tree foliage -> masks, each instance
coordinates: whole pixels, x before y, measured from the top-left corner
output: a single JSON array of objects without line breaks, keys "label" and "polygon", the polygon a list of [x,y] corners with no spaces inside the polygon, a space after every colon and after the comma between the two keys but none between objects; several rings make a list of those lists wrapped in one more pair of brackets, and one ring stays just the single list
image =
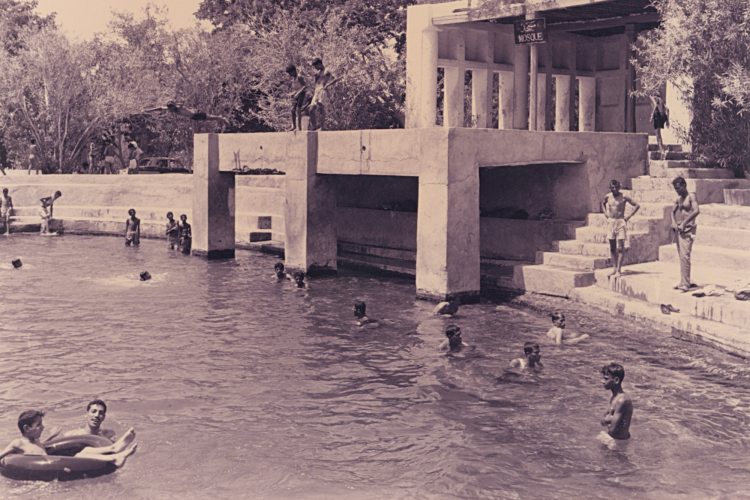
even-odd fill
[{"label": "tree foliage", "polygon": [[664,20],[661,26],[640,36],[636,45],[643,95],[655,95],[668,81],[676,84],[684,93],[687,106],[694,116],[689,130],[680,131],[684,139],[689,140],[698,154],[704,159],[735,170],[738,174],[748,170],[750,154],[750,5],[746,0],[655,0],[654,4]]}]

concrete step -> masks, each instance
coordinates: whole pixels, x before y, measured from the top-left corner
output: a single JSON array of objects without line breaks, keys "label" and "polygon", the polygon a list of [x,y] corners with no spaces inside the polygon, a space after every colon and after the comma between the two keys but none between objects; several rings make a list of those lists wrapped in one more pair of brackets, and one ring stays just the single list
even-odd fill
[{"label": "concrete step", "polygon": [[747,329],[704,319],[685,312],[666,315],[661,313],[659,304],[647,302],[626,296],[616,292],[605,290],[598,287],[576,288],[570,292],[570,299],[592,306],[616,316],[626,316],[634,321],[651,322],[676,338],[708,344],[718,349],[750,358],[750,336]]},{"label": "concrete step", "polygon": [[520,292],[525,291],[523,287],[521,267],[528,265],[533,265],[533,262],[526,262],[522,261],[482,258],[480,266],[480,282],[482,290],[486,288],[508,290]]},{"label": "concrete step", "polygon": [[268,254],[275,255],[284,260],[284,240],[272,240],[265,242],[236,242],[236,248],[258,251]]},{"label": "concrete step", "polygon": [[735,299],[732,293],[726,292],[719,296],[696,297],[692,295],[708,285],[717,285],[718,289],[732,285],[737,274],[727,269],[701,267],[691,274],[691,279],[697,286],[687,294],[673,288],[679,280],[679,265],[656,262],[631,266],[623,270],[623,276],[616,278],[607,276],[608,271],[599,271],[595,273],[597,286],[629,297],[655,304],[671,304],[683,314],[689,314],[704,319],[723,323],[744,329],[750,333],[750,308],[747,303]]},{"label": "concrete step", "polygon": [[750,189],[724,189],[724,201],[727,205],[746,206],[750,206]]},{"label": "concrete step", "polygon": [[[698,268],[701,266],[733,270],[743,276],[747,273],[750,268],[750,251],[724,248],[712,246],[694,244],[692,248],[691,257],[692,268]],[[679,263],[676,246],[677,245],[673,244],[659,247],[659,262]]]},{"label": "concrete step", "polygon": [[[597,257],[608,257],[610,254],[610,247],[608,242],[601,241],[600,243],[577,240],[566,240],[557,242],[558,252],[564,254],[579,255]],[[628,255],[631,263],[640,262],[645,262],[651,260],[656,260],[656,247],[650,248],[654,244],[654,240],[649,233],[633,233],[628,235],[629,248],[628,249]],[[599,228],[593,228],[591,235],[599,234],[600,235],[604,234],[603,230]],[[598,233],[594,233],[594,231],[602,231]]]},{"label": "concrete step", "polygon": [[750,244],[750,229],[742,229],[726,228],[711,226],[701,225],[698,230],[699,232],[696,239],[696,243],[703,245],[714,247],[719,247],[728,249],[747,250]]},{"label": "concrete step", "polygon": [[650,176],[656,178],[668,178],[671,180],[677,177],[682,177],[685,179],[730,179],[734,178],[734,173],[726,169],[704,168],[694,168],[673,166],[668,168],[661,163],[652,161],[649,170]]},{"label": "concrete step", "polygon": [[346,267],[373,272],[373,271],[386,274],[416,277],[416,263],[410,260],[393,259],[372,255],[338,251],[338,265],[342,267]]},{"label": "concrete step", "polygon": [[[163,222],[166,226],[166,213],[172,211],[176,220],[179,220],[181,213],[187,215],[189,222],[192,217],[192,212],[191,208],[179,207],[170,208],[154,207],[122,206],[116,207],[66,206],[59,206],[55,204],[53,213],[55,218],[83,218],[87,219],[91,218],[112,219],[117,220],[122,219],[123,221],[128,218],[128,210],[132,208],[136,210],[137,217],[143,221]],[[39,206],[24,206],[14,208],[14,215],[22,217],[38,217]]]},{"label": "concrete step", "polygon": [[641,203],[641,207],[638,213],[638,217],[643,217],[659,219],[669,221],[671,211],[674,203],[673,199],[670,203],[651,203],[647,202]]},{"label": "concrete step", "polygon": [[699,227],[706,226],[741,229],[750,229],[750,207],[739,206],[735,205],[713,204],[700,205],[701,212],[697,219]]},{"label": "concrete step", "polygon": [[562,268],[577,271],[593,271],[599,269],[603,269],[611,266],[611,259],[608,257],[596,257],[580,255],[566,254],[555,252],[537,252],[537,264],[552,267]]},{"label": "concrete step", "polygon": [[659,153],[658,145],[656,151],[650,151],[649,160],[691,160],[692,154],[686,152],[668,151],[664,154]]},{"label": "concrete step", "polygon": [[[605,227],[595,227],[590,227],[576,228],[576,239],[571,241],[576,241],[586,243],[609,243],[607,231]],[[632,243],[642,235],[648,234],[648,231],[627,231],[629,241]],[[558,249],[562,248],[558,243]]]},{"label": "concrete step", "polygon": [[[682,146],[678,144],[664,144],[664,146],[668,151],[673,152],[682,152]],[[648,148],[648,152],[656,151],[660,150],[654,136],[654,142],[649,141]]]},{"label": "concrete step", "polygon": [[[648,232],[656,230],[666,224],[664,217],[654,218],[656,217],[645,217],[638,215],[636,215],[629,220],[626,225],[627,232]],[[605,229],[607,224],[607,219],[604,214],[596,213],[592,213],[587,216],[587,227],[592,228],[600,228]],[[583,228],[578,228],[578,230],[585,229]]]},{"label": "concrete step", "polygon": [[367,255],[391,259],[416,262],[416,250],[404,249],[399,249],[369,245],[365,245],[342,241],[338,241],[338,253],[345,253]]},{"label": "concrete step", "polygon": [[663,160],[649,159],[649,171],[650,175],[654,176],[654,172],[667,172],[672,169],[689,168],[705,168],[705,165],[701,162],[693,160]]},{"label": "concrete step", "polygon": [[[750,188],[750,180],[746,179],[724,178],[707,178],[702,179],[686,179],[687,188],[689,192],[699,194],[698,201],[701,202],[700,194],[703,193],[720,191],[722,200],[723,200],[723,189],[746,189]],[[675,192],[671,178],[643,177],[631,179],[631,182],[633,191],[670,191]]]},{"label": "concrete step", "polygon": [[581,287],[589,287],[595,283],[594,271],[578,271],[543,265],[524,265],[515,267],[514,282],[519,289],[529,292],[565,297],[569,297],[574,289]]}]

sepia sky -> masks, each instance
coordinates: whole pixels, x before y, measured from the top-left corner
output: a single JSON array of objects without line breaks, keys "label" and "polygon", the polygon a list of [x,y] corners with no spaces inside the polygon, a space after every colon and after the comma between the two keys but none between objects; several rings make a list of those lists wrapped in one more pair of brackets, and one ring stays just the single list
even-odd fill
[{"label": "sepia sky", "polygon": [[197,11],[201,0],[38,0],[37,13],[44,15],[57,11],[57,22],[59,27],[71,37],[88,40],[92,38],[94,33],[105,31],[108,23],[111,18],[111,11],[129,11],[135,14],[137,18],[142,17],[142,9],[150,2],[160,6],[167,6],[171,23],[173,28],[186,28],[194,25],[197,21],[193,14]]}]

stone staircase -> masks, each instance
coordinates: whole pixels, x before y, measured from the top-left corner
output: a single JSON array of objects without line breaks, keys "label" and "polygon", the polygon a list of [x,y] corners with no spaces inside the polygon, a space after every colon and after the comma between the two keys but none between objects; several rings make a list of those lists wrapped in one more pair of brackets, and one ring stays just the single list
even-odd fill
[{"label": "stone staircase", "polygon": [[[679,175],[686,179],[689,191],[695,193],[700,204],[724,202],[725,190],[739,200],[744,200],[745,192],[750,192],[750,180],[734,179],[731,171],[702,168],[676,145],[670,145],[665,158],[660,157],[655,144],[650,144],[649,176],[624,180],[623,184],[632,188],[621,191],[629,194],[642,206],[637,214],[627,224],[629,248],[624,262],[625,266],[655,261],[660,257],[661,248],[670,248],[670,211],[676,195],[670,181]],[[521,284],[524,290],[539,293],[569,297],[576,289],[607,281],[607,275],[611,270],[601,271],[611,267],[610,251],[605,229],[606,220],[603,214],[595,213],[587,216],[586,226],[576,229],[576,239],[556,242],[556,251],[537,253],[537,265],[522,267]],[[733,233],[726,233],[725,238],[731,238]]]}]

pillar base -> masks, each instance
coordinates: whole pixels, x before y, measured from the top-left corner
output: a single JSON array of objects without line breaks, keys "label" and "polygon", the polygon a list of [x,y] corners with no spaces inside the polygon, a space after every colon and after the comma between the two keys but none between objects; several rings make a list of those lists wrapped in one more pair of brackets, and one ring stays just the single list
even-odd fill
[{"label": "pillar base", "polygon": [[469,304],[478,303],[480,300],[480,290],[449,293],[443,293],[433,292],[422,289],[417,289],[416,299],[425,300],[435,302],[441,302],[450,301],[457,298],[461,304]]},{"label": "pillar base", "polygon": [[235,259],[235,249],[212,250],[208,251],[192,249],[192,255],[210,260]]},{"label": "pillar base", "polygon": [[301,267],[293,266],[287,266],[285,271],[289,274],[292,274],[297,271],[302,271],[308,276],[312,277],[321,276],[328,276],[337,275],[337,268],[326,266],[321,266],[313,264],[306,269]]}]

